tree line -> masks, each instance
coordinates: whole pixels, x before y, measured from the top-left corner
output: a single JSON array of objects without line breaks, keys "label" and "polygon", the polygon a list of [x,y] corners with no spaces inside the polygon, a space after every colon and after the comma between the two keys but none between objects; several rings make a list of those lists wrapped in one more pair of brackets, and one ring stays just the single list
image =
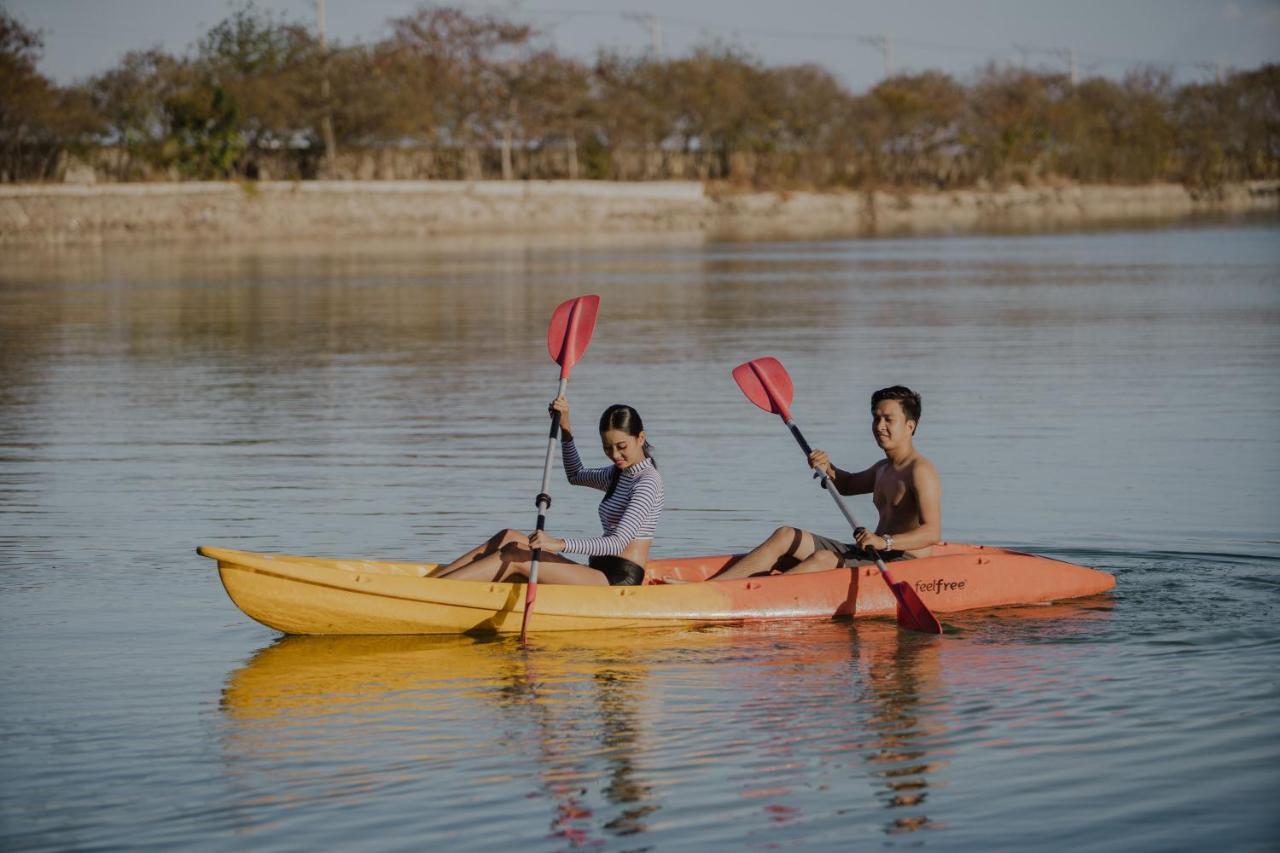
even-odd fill
[{"label": "tree line", "polygon": [[73,156],[114,180],[387,177],[453,179],[700,179],[760,187],[953,188],[1021,182],[1140,183],[1171,181],[1197,186],[1280,177],[1280,64],[1232,73],[1212,82],[1175,84],[1168,72],[1152,68],[1117,80],[1096,76],[1073,83],[1065,73],[990,64],[963,81],[938,71],[896,75],[859,94],[816,64],[770,66],[730,43],[710,42],[672,59],[602,50],[591,63],[561,55],[532,27],[499,15],[428,5],[389,22],[388,35],[372,43],[322,44],[305,25],[247,6],[234,11],[181,56],[157,49],[129,52],[111,69],[75,85],[60,87],[38,72],[42,38],[0,7],[0,181],[55,180]]}]

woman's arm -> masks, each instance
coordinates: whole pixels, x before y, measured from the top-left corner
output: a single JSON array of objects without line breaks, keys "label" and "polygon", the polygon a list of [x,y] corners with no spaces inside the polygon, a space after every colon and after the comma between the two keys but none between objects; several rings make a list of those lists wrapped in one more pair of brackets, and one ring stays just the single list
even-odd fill
[{"label": "woman's arm", "polygon": [[562,440],[562,458],[567,479],[571,484],[591,487],[607,491],[614,466],[590,469],[584,468],[571,435],[570,436]]},{"label": "woman's arm", "polygon": [[661,481],[655,477],[644,477],[635,485],[626,508],[615,530],[609,535],[591,538],[569,538],[564,540],[563,552],[595,556],[620,555],[647,524],[656,520],[663,507],[664,497]]},{"label": "woman's arm", "polygon": [[549,404],[548,411],[554,416],[558,413],[560,429],[563,462],[567,479],[572,485],[581,485],[604,490],[608,489],[612,466],[595,469],[584,469],[582,462],[576,448],[569,418],[570,412],[567,400],[564,396],[558,396]]}]

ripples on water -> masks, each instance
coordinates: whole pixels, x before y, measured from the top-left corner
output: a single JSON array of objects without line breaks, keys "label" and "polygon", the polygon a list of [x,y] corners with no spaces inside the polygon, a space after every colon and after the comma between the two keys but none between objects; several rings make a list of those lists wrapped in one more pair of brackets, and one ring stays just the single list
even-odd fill
[{"label": "ripples on water", "polygon": [[[1275,849],[1280,751],[1275,507],[1280,496],[1278,230],[1268,225],[1052,236],[801,243],[499,246],[478,250],[375,246],[251,252],[139,251],[14,258],[0,275],[0,845],[13,848],[232,847],[667,849],[873,844],[998,849]],[[838,517],[808,481],[788,435],[742,400],[727,371],[748,356],[777,354],[797,379],[796,415],[810,439],[840,459],[870,460],[863,401],[873,388],[901,381],[925,392],[920,445],[943,470],[945,526],[952,537],[1027,548],[1116,572],[1120,586],[1102,599],[954,616],[942,641],[904,634],[882,621],[539,637],[528,654],[506,639],[279,638],[238,614],[192,548],[202,541],[265,550],[426,559],[452,555],[498,527],[530,521],[546,432],[539,414],[556,381],[542,342],[550,309],[569,294],[601,293],[601,325],[569,391],[580,421],[621,398],[641,409],[660,454],[670,497],[657,548],[665,555],[744,548],[782,521],[838,532]],[[556,483],[552,532],[594,530],[594,502]]]}]

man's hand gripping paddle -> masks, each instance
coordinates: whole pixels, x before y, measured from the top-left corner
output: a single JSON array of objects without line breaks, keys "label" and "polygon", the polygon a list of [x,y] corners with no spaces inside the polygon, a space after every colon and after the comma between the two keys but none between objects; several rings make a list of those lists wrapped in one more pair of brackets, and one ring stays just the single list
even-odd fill
[{"label": "man's hand gripping paddle", "polygon": [[[741,364],[732,371],[733,377],[748,399],[760,408],[780,416],[808,458],[812,450],[791,417],[789,406],[793,398],[793,383],[783,365],[774,357],[764,357]],[[896,582],[875,549],[869,547],[865,549],[871,553],[881,574],[896,598],[897,604],[897,621],[900,627],[924,633],[942,634],[941,624],[907,582]],[[824,471],[818,470],[822,483],[856,533],[860,526]]]},{"label": "man's hand gripping paddle", "polygon": [[[565,394],[571,370],[587,349],[594,330],[600,300],[598,295],[587,295],[571,299],[558,306],[552,316],[547,337],[548,350],[551,357],[561,368],[557,397]],[[560,413],[553,412],[540,490],[536,498],[538,513],[536,531],[544,531],[546,515],[552,500],[548,493],[551,468],[556,444],[560,433]],[[521,644],[527,643],[527,630],[536,595],[538,567],[541,555],[540,548],[532,551],[520,637]]]}]

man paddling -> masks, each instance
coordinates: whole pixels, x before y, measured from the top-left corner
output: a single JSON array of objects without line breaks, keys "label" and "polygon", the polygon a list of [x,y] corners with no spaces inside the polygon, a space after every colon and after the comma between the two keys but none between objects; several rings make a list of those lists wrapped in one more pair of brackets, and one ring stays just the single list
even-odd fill
[{"label": "man paddling", "polygon": [[842,495],[872,494],[880,518],[874,532],[859,527],[854,543],[846,543],[794,527],[779,527],[768,539],[714,578],[718,580],[779,572],[814,572],[874,562],[866,547],[874,548],[885,562],[928,556],[941,536],[940,507],[941,489],[938,473],[932,463],[914,448],[913,439],[921,414],[920,395],[901,385],[875,391],[871,399],[872,435],[886,457],[860,473],[844,471],[832,465],[826,452],[816,449],[808,456],[811,467],[823,470]]}]

